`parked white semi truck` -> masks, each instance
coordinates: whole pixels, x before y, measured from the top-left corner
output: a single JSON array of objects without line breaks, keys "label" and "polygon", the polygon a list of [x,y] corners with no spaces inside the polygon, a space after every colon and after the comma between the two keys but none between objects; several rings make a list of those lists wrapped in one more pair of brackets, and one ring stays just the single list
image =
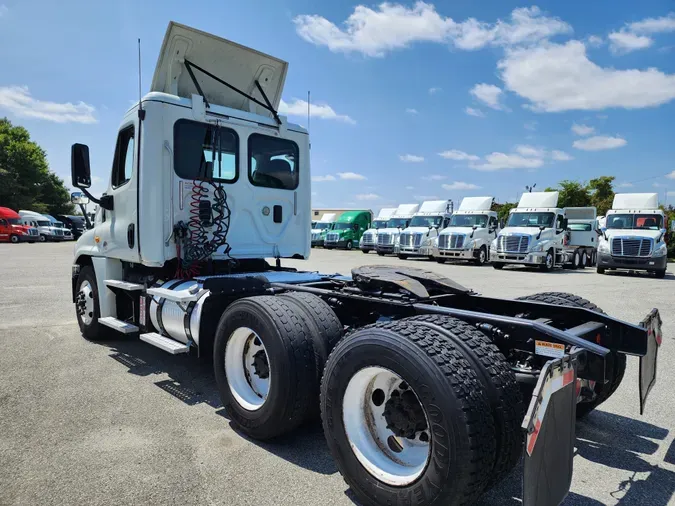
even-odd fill
[{"label": "parked white semi truck", "polygon": [[[120,125],[108,188],[99,199],[90,194],[89,148],[79,143],[72,147],[72,183],[100,206],[94,226],[77,240],[72,269],[72,296],[81,333],[92,341],[125,334],[171,354],[212,354],[215,383],[230,421],[251,438],[267,440],[289,432],[320,415],[329,451],[360,504],[474,504],[484,491],[523,461],[523,505],[559,504],[567,494],[572,476],[575,416],[588,413],[614,393],[623,377],[627,353],[640,357],[641,408],[656,378],[657,351],[662,338],[660,313],[654,308],[638,326],[609,317],[588,301],[565,293],[535,294],[518,301],[484,297],[436,273],[408,267],[367,266],[353,269],[350,276],[303,271],[281,267],[282,259],[310,257],[311,188],[308,132],[277,114],[287,69],[285,61],[172,22],[165,37],[150,92],[128,111]],[[163,362],[150,353],[144,360]]]},{"label": "parked white semi truck", "polygon": [[419,208],[419,204],[402,204],[397,207],[396,212],[392,215],[388,221],[386,228],[378,230],[376,250],[379,256],[383,256],[387,254],[395,254],[399,243],[401,232],[408,227],[412,218]]},{"label": "parked white semi truck", "polygon": [[437,200],[435,201],[425,201],[412,218],[408,227],[401,232],[398,246],[396,253],[400,259],[406,259],[411,256],[422,256],[431,258],[436,238],[437,239],[439,231],[446,227],[453,212],[453,202],[450,200]]},{"label": "parked white semi truck", "polygon": [[[501,269],[508,264],[515,264],[539,267],[542,271],[549,271],[557,267],[569,267],[576,268],[585,266],[595,254],[595,245],[588,240],[585,234],[571,236],[567,233],[568,221],[565,209],[557,208],[558,192],[530,192],[522,195],[517,208],[511,210],[505,227],[491,244],[490,256],[494,269]],[[573,216],[578,217],[580,212],[575,211]],[[595,222],[595,211],[593,210],[593,222]],[[587,210],[589,208],[569,208]],[[579,241],[583,244],[573,244]],[[581,263],[585,257],[586,263]],[[586,216],[582,211],[581,216]]]},{"label": "parked white semi truck", "polygon": [[18,210],[23,224],[37,227],[39,235],[39,239],[41,242],[50,241],[61,241],[65,239],[63,228],[54,226],[50,218],[34,211],[24,210]]},{"label": "parked white semi truck", "polygon": [[490,210],[493,202],[493,197],[466,197],[462,201],[457,211],[453,214],[447,227],[440,232],[436,246],[433,251],[433,256],[439,264],[451,260],[467,260],[472,261],[478,265],[484,265],[489,259],[490,244],[497,237],[499,230],[498,216],[496,212]]},{"label": "parked white semi truck", "polygon": [[315,222],[311,230],[311,247],[324,246],[326,236],[329,230],[331,230],[337,218],[336,213],[325,213],[319,221]]},{"label": "parked white semi truck", "polygon": [[605,216],[605,224],[599,237],[597,271],[602,274],[609,269],[618,269],[639,270],[651,272],[661,279],[665,276],[667,268],[667,247],[665,242],[667,231],[666,215],[658,206],[658,195],[654,193],[640,193],[636,194],[615,194],[612,207]]},{"label": "parked white semi truck", "polygon": [[371,226],[363,235],[360,241],[359,246],[362,252],[366,254],[376,250],[378,233],[380,229],[385,229],[389,220],[396,211],[397,208],[382,208],[379,212],[377,217],[372,221]]}]

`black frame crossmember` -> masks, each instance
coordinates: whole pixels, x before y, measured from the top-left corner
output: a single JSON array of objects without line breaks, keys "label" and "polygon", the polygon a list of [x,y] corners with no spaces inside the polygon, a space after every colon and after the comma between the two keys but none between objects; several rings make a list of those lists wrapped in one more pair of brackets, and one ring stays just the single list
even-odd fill
[{"label": "black frame crossmember", "polygon": [[275,110],[257,79],[255,81],[256,86],[261,95],[266,103],[260,101],[243,91],[230,84],[199,66],[186,59],[184,63],[192,81],[198,92],[203,98],[207,107],[210,108],[210,104],[204,94],[192,69],[193,67],[209,77],[230,89],[240,94],[249,100],[264,108],[272,113],[274,118],[278,125],[281,125],[281,121],[276,110]]}]

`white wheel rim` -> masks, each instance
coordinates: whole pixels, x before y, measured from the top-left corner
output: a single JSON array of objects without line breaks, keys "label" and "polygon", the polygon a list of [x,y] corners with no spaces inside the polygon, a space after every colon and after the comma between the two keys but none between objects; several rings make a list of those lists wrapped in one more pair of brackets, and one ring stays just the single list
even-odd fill
[{"label": "white wheel rim", "polygon": [[77,302],[78,312],[83,323],[88,326],[93,321],[94,313],[94,308],[93,289],[89,281],[85,280],[80,286]]},{"label": "white wheel rim", "polygon": [[[427,429],[416,432],[413,439],[396,436],[392,430],[388,429],[384,412],[394,392],[410,391],[415,396],[415,400],[419,401],[414,391],[407,384],[405,389],[401,389],[403,382],[402,378],[388,369],[373,366],[361,369],[350,379],[343,398],[343,420],[347,437],[353,452],[363,467],[373,476],[382,482],[394,486],[406,486],[418,479],[424,471],[429,461],[431,450],[431,434],[426,413],[422,409]],[[398,451],[392,449],[392,444]]]},{"label": "white wheel rim", "polygon": [[485,252],[482,248],[479,253],[479,261],[481,264],[485,262]]},{"label": "white wheel rim", "polygon": [[548,268],[552,267],[553,262],[553,258],[551,254],[549,252],[546,257],[546,264]]},{"label": "white wheel rim", "polygon": [[[266,350],[258,334],[249,328],[245,327],[239,327],[231,334],[228,340],[225,352],[225,371],[230,390],[236,401],[246,410],[255,411],[263,406],[269,393],[270,387],[271,368]],[[267,368],[265,372],[265,363]]]},{"label": "white wheel rim", "polygon": [[11,236],[11,238],[10,239],[12,243],[18,243],[19,241],[18,237],[16,236]]},{"label": "white wheel rim", "polygon": [[586,265],[587,261],[587,254],[584,252],[582,256],[582,265]]}]

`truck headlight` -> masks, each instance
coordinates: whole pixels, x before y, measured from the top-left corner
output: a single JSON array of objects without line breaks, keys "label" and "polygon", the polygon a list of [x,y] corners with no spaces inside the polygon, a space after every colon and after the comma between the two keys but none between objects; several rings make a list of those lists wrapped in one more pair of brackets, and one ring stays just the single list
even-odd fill
[{"label": "truck headlight", "polygon": [[496,251],[497,249],[497,238],[495,238],[491,243],[491,249]]},{"label": "truck headlight", "polygon": [[531,250],[533,252],[540,252],[544,251],[545,247],[545,243],[541,242],[539,243],[534,245]]},{"label": "truck headlight", "polygon": [[598,245],[598,252],[603,253],[610,253],[610,250],[608,241],[600,241]]},{"label": "truck headlight", "polygon": [[464,244],[464,249],[474,249],[475,244],[475,240],[473,239],[471,239]]},{"label": "truck headlight", "polygon": [[655,248],[655,249],[652,255],[654,257],[662,257],[666,255],[667,253],[667,246],[664,242],[662,244]]}]

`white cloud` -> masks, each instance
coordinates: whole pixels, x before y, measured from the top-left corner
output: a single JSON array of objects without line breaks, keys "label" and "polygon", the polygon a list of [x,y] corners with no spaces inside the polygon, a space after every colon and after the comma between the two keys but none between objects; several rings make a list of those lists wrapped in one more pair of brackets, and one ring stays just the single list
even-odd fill
[{"label": "white cloud", "polygon": [[441,91],[442,89],[439,87],[431,87],[430,89],[429,87],[428,93],[431,95],[433,95]]},{"label": "white cloud", "polygon": [[311,179],[312,182],[319,182],[334,181],[337,179],[332,175],[327,175],[323,176],[312,176]]},{"label": "white cloud", "polygon": [[565,152],[560,150],[554,150],[552,151],[551,152],[551,158],[556,161],[569,161],[574,159],[572,156]]},{"label": "white cloud", "polygon": [[408,162],[417,163],[422,162],[424,161],[424,157],[415,155],[407,154],[403,155],[399,155],[400,160],[404,162]]},{"label": "white cloud", "polygon": [[594,151],[614,149],[622,147],[626,145],[627,141],[621,137],[601,136],[595,136],[589,138],[578,140],[573,143],[574,148],[587,151]]},{"label": "white cloud", "polygon": [[443,189],[451,191],[456,190],[474,190],[482,188],[477,185],[464,182],[456,181],[451,183],[442,185]]},{"label": "white cloud", "polygon": [[528,169],[535,169],[541,167],[544,163],[543,159],[527,157],[517,154],[507,154],[499,152],[494,152],[485,157],[485,163],[471,165],[471,168],[482,171],[494,171],[504,169],[517,169],[521,168]]},{"label": "white cloud", "polygon": [[588,37],[587,42],[591,47],[598,47],[604,44],[604,41],[602,37],[594,35],[592,35]]},{"label": "white cloud", "polygon": [[665,176],[667,178],[671,179],[675,179],[675,170]]},{"label": "white cloud", "polygon": [[[357,123],[350,116],[336,113],[334,109],[327,104],[317,103],[312,103],[310,106],[310,117],[316,117],[322,119],[331,119],[341,121],[349,124],[353,124]],[[307,101],[299,99],[294,99],[289,104],[282,99],[280,102],[279,110],[278,112],[283,115],[301,117],[307,117],[308,105]]]},{"label": "white cloud", "polygon": [[405,189],[408,190],[414,190],[414,187],[412,186],[406,186]]},{"label": "white cloud", "polygon": [[487,23],[471,18],[461,22],[440,15],[433,5],[418,0],[412,7],[385,2],[373,8],[358,4],[341,27],[319,15],[301,15],[294,18],[296,31],[301,38],[313,44],[326,47],[333,52],[357,52],[370,57],[381,57],[390,51],[405,48],[416,42],[427,42],[449,44],[463,50],[476,50],[488,45],[501,46],[510,46],[536,43],[558,34],[572,32],[571,26],[558,19],[544,16],[538,7],[513,9],[509,21],[498,20],[494,23]]},{"label": "white cloud", "polygon": [[535,147],[528,145],[519,145],[515,147],[515,151],[519,154],[525,157],[533,157],[540,158],[544,157],[546,153],[544,149]]},{"label": "white cloud", "polygon": [[608,38],[610,41],[610,50],[616,54],[623,54],[637,50],[650,47],[654,41],[650,37],[629,32],[621,30],[623,31],[609,33]]},{"label": "white cloud", "polygon": [[675,31],[675,12],[672,12],[665,16],[658,18],[647,18],[641,21],[629,24],[628,27],[631,31],[638,33],[661,33]]},{"label": "white cloud", "polygon": [[421,201],[425,201],[438,200],[439,198],[438,196],[434,195],[417,195],[413,196],[415,200]]},{"label": "white cloud", "polygon": [[475,161],[479,160],[479,157],[475,155],[469,154],[460,150],[452,149],[453,150],[448,150],[438,153],[438,155],[446,159],[457,160],[461,161],[466,160],[471,161]]},{"label": "white cloud", "polygon": [[416,109],[412,108],[407,108],[406,111],[406,113],[411,114],[418,114],[418,111]]},{"label": "white cloud", "polygon": [[584,43],[577,41],[570,41],[562,45],[552,44],[530,49],[508,50],[506,56],[498,65],[506,88],[532,102],[531,108],[537,111],[554,112],[573,110],[599,110],[612,107],[631,109],[657,106],[675,99],[675,75],[668,75],[654,68],[644,69],[619,70],[600,67],[588,59]]},{"label": "white cloud", "polygon": [[617,185],[620,188],[630,188],[634,186],[632,183],[628,182],[624,182]]},{"label": "white cloud", "polygon": [[470,107],[466,107],[465,109],[465,113],[471,116],[478,117],[485,117],[485,114],[479,109],[472,108]]},{"label": "white cloud", "polygon": [[594,133],[595,132],[595,128],[590,126],[584,125],[582,125],[574,123],[571,128],[571,129],[576,135],[583,136],[590,135]]},{"label": "white cloud", "polygon": [[381,197],[379,195],[372,193],[368,193],[364,194],[358,194],[354,197],[358,200],[363,201],[368,201],[379,200]]},{"label": "white cloud", "polygon": [[439,181],[447,179],[447,176],[435,174],[435,175],[426,176],[422,177],[423,180],[430,181]]},{"label": "white cloud", "polygon": [[480,83],[475,85],[470,91],[470,94],[487,106],[494,109],[499,110],[503,108],[500,101],[503,91],[497,86],[484,83]]},{"label": "white cloud", "polygon": [[33,97],[26,86],[0,87],[0,110],[5,110],[21,118],[41,119],[58,123],[76,123],[91,124],[99,122],[95,116],[95,107],[82,102],[74,103],[69,102],[61,103],[40,100]]},{"label": "white cloud", "polygon": [[365,180],[368,179],[364,176],[360,174],[352,172],[338,172],[337,174],[340,179],[345,180]]}]

